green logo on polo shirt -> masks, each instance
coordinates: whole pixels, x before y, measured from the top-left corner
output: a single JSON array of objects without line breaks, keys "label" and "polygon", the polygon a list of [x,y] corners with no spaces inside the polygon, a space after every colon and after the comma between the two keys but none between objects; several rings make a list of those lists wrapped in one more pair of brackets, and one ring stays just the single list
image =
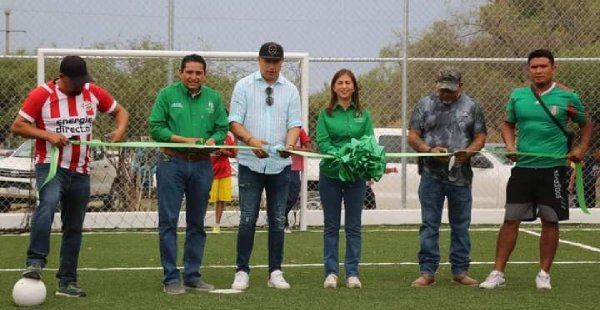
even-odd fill
[{"label": "green logo on polo shirt", "polygon": [[171,104],[171,108],[183,108],[183,104],[179,102],[175,102]]}]

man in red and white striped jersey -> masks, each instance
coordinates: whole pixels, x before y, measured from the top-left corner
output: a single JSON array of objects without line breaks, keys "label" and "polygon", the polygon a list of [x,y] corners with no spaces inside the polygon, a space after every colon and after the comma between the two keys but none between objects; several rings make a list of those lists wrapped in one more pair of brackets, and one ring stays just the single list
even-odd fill
[{"label": "man in red and white striped jersey", "polygon": [[[46,264],[49,251],[51,226],[57,204],[61,202],[62,237],[59,269],[56,276],[59,280],[59,287],[55,295],[71,297],[84,297],[87,293],[77,286],[77,266],[82,236],[82,228],[90,193],[90,185],[89,166],[91,150],[89,146],[69,143],[73,141],[91,141],[93,124],[98,112],[108,113],[116,119],[116,129],[109,135],[112,141],[119,141],[124,135],[128,121],[128,113],[106,90],[95,84],[88,73],[85,60],[78,56],[65,56],[61,62],[58,78],[36,88],[30,92],[12,125],[11,129],[14,134],[28,138],[35,138],[36,184],[39,194],[37,206],[33,213],[30,242],[26,261],[27,267],[22,276],[27,278],[41,279],[41,271]],[[51,157],[51,150],[53,146],[58,148],[59,154],[58,167],[55,177],[40,189],[49,173]]]}]

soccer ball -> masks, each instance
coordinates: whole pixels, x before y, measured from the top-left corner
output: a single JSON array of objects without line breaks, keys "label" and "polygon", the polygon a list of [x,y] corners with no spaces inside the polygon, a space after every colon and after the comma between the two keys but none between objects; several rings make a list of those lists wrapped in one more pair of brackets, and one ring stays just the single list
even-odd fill
[{"label": "soccer ball", "polygon": [[13,288],[12,294],[13,302],[18,306],[33,306],[42,304],[45,300],[46,296],[46,288],[43,281],[34,279],[22,278],[16,282]]}]

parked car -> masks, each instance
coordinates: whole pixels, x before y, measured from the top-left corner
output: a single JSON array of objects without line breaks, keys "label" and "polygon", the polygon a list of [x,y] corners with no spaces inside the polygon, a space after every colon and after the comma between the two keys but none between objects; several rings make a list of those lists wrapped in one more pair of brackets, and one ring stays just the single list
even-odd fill
[{"label": "parked car", "polygon": [[[13,203],[25,203],[33,205],[37,197],[37,193],[35,185],[35,173],[33,161],[33,150],[34,140],[26,140],[23,144],[16,149],[9,157],[4,158],[0,158],[0,212],[4,212],[8,210]],[[92,151],[92,159],[90,163],[91,189],[90,188],[91,199],[96,200],[102,200],[106,208],[110,208],[113,204],[112,200],[111,189],[116,176],[116,170],[109,162],[105,150],[101,148],[94,148]]]},{"label": "parked car", "polygon": [[[499,154],[483,152],[477,154],[471,158],[471,164],[474,176],[472,187],[473,197],[473,208],[503,208],[505,201],[505,190],[513,163],[507,158]],[[402,163],[400,158],[387,158],[387,168],[396,168],[399,172],[384,175],[381,180],[372,184],[377,209],[397,209],[401,207],[401,194],[400,187],[401,183]],[[406,189],[407,196],[406,198],[407,208],[420,208],[418,197],[418,189],[420,178],[417,167],[417,159],[409,156],[406,167],[407,180]],[[402,129],[396,128],[375,128],[375,136],[379,144],[384,146],[386,153],[400,153],[402,149],[401,145],[402,137]],[[307,176],[310,189],[318,191],[318,182],[319,160],[311,159],[307,161]],[[319,208],[320,201],[314,195],[309,195],[309,208]],[[503,148],[503,144],[486,144],[485,150],[497,151]],[[365,205],[372,204],[372,198],[367,197]],[[407,145],[407,152],[414,152],[411,147]]]},{"label": "parked car", "polygon": [[2,158],[10,156],[14,150],[10,149],[0,149],[0,158]]}]

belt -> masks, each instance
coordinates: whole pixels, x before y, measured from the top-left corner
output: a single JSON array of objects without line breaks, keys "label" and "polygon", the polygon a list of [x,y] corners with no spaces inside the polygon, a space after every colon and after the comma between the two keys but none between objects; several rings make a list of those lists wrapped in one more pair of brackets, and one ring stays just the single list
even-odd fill
[{"label": "belt", "polygon": [[181,152],[171,148],[161,148],[161,152],[166,155],[177,158],[183,160],[194,162],[199,161],[206,161],[210,160],[210,155],[206,154],[197,153],[191,152],[189,153],[185,152]]}]

